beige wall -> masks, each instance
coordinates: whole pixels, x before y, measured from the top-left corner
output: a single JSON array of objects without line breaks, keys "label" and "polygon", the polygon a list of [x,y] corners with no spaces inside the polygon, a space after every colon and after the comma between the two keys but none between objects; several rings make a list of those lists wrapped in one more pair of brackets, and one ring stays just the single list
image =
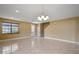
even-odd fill
[{"label": "beige wall", "polygon": [[76,21],[76,41],[79,42],[79,17]]},{"label": "beige wall", "polygon": [[[7,39],[20,37],[30,36],[31,34],[31,23],[24,22],[18,21],[7,19],[0,18],[0,24],[3,22],[7,22],[18,23],[19,25],[19,29],[20,27],[19,32],[20,33],[14,34],[0,34],[0,40],[3,39]],[[0,30],[1,32],[1,28],[0,26]]]},{"label": "beige wall", "polygon": [[[76,26],[79,28],[78,24],[79,26],[79,21],[76,25],[76,20],[79,19],[79,17],[74,17],[76,18],[71,18],[63,20],[55,21],[50,22],[49,25],[47,25],[47,26],[44,30],[44,35],[45,37],[54,38],[61,39],[65,40],[74,41],[76,40],[76,36],[77,34],[77,39],[79,38],[79,34],[78,36],[79,32],[79,29],[77,30],[78,34],[76,32]],[[47,24],[44,25],[45,27],[46,25]],[[79,40],[78,40],[78,41],[79,41]]]}]

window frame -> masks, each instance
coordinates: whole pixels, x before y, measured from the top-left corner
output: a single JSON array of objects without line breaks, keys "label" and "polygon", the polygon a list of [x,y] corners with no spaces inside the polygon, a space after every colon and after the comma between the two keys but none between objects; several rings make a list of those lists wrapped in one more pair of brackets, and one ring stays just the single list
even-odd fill
[{"label": "window frame", "polygon": [[[9,22],[1,22],[1,34],[19,34],[20,32],[20,30],[19,23]],[[3,31],[2,26],[3,26],[2,23],[10,23],[11,25],[10,24],[11,28],[11,32],[9,33],[2,33],[2,29]],[[18,32],[14,33],[12,33],[12,24],[16,24],[18,25],[14,27],[18,27]]]}]

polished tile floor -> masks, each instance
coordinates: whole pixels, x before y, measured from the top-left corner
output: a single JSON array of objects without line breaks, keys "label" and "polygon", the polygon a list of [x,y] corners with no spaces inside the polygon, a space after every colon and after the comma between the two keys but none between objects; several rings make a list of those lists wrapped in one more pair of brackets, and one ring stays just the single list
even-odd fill
[{"label": "polished tile floor", "polygon": [[78,54],[79,52],[79,45],[77,44],[62,42],[54,40],[51,40],[42,38],[38,38],[34,37],[36,38],[26,38],[14,40],[0,41],[0,54]]}]

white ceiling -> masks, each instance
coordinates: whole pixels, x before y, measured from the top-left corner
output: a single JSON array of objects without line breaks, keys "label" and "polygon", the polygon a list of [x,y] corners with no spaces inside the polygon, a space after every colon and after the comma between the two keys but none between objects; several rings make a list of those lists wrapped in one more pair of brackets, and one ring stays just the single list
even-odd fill
[{"label": "white ceiling", "polygon": [[[56,20],[64,18],[72,17],[79,16],[79,5],[77,4],[69,4],[71,5],[67,4],[66,5],[64,4],[43,4],[45,5],[39,4],[0,4],[0,17],[7,18],[12,18],[12,17],[17,20],[19,20],[31,22],[40,22],[37,20],[37,16],[41,15],[42,9],[44,12],[46,16],[47,14],[50,18],[49,21],[52,20]],[[16,13],[16,11],[17,10],[20,12]]]}]

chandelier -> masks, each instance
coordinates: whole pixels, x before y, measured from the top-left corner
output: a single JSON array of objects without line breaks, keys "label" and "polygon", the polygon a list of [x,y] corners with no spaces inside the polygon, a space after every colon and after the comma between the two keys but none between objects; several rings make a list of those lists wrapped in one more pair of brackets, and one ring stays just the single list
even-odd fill
[{"label": "chandelier", "polygon": [[49,16],[41,15],[42,16],[38,16],[38,20],[41,21],[45,21],[49,19]]},{"label": "chandelier", "polygon": [[49,19],[49,16],[45,14],[44,7],[44,5],[42,5],[41,10],[41,15],[36,18],[40,21],[45,21]]}]

